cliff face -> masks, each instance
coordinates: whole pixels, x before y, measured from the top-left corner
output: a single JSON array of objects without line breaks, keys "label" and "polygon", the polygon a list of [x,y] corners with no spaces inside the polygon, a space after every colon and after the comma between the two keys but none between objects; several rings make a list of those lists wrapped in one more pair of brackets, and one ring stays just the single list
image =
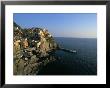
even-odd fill
[{"label": "cliff face", "polygon": [[38,28],[33,28],[23,29],[18,25],[15,23],[14,24],[14,34],[13,45],[13,49],[14,53],[13,54],[14,58],[13,63],[13,67],[14,75],[34,75],[34,74],[36,75],[42,66],[44,66],[48,63],[55,60],[57,59],[53,56],[52,57],[52,53],[54,53],[54,52],[58,47],[58,46],[51,34],[47,31],[49,30]]}]

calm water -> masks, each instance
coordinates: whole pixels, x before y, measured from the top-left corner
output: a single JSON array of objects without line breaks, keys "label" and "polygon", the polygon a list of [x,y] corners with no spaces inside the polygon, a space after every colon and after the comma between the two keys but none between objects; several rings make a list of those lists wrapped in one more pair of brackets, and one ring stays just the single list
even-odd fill
[{"label": "calm water", "polygon": [[64,38],[58,37],[56,38],[55,39],[60,46],[61,46],[68,49],[75,50],[78,52],[76,53],[70,53],[62,51],[56,51],[55,55],[61,58],[59,59],[54,62],[52,62],[48,64],[40,70],[38,75],[96,75],[97,73],[97,39],[81,38]]}]

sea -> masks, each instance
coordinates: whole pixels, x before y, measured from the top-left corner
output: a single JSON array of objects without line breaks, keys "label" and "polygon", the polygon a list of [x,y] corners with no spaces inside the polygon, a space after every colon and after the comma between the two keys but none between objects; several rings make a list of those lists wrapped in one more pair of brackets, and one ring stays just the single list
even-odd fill
[{"label": "sea", "polygon": [[60,46],[61,47],[66,48],[64,49],[76,50],[76,53],[72,53],[63,51],[61,50],[57,50],[54,54],[60,58],[58,59],[57,60],[50,63],[49,63],[41,69],[40,70],[38,74],[39,75],[97,75],[97,39],[95,38],[72,38],[58,37],[53,38],[55,39],[55,40]]}]

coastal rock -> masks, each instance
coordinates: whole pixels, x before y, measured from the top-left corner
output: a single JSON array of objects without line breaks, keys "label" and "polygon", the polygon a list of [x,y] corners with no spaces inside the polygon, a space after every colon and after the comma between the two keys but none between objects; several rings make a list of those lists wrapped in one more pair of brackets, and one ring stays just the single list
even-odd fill
[{"label": "coastal rock", "polygon": [[34,75],[38,73],[41,67],[46,65],[53,60],[53,61],[56,59],[50,56],[49,57],[50,53],[50,52],[54,52],[58,47],[58,46],[51,34],[48,31],[48,30],[40,28],[32,27],[34,28],[28,28],[22,29],[19,25],[14,22],[13,29],[14,27],[13,31],[14,29],[13,49],[14,53],[13,51],[14,60],[13,62],[14,66],[13,64],[14,68],[13,66],[14,71],[14,75]]}]

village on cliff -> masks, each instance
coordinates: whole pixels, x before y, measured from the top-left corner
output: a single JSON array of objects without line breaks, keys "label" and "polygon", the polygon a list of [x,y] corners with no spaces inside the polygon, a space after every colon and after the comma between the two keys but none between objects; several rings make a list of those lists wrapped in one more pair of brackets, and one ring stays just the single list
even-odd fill
[{"label": "village on cliff", "polygon": [[51,34],[47,31],[49,30],[38,28],[34,28],[22,29],[19,25],[14,22],[13,26],[14,30],[13,47],[13,58],[14,56],[13,65],[13,74],[16,75],[35,75],[39,72],[40,68],[41,68],[47,64],[48,63],[52,61],[55,61],[56,59],[52,54],[58,47],[58,46]]}]

